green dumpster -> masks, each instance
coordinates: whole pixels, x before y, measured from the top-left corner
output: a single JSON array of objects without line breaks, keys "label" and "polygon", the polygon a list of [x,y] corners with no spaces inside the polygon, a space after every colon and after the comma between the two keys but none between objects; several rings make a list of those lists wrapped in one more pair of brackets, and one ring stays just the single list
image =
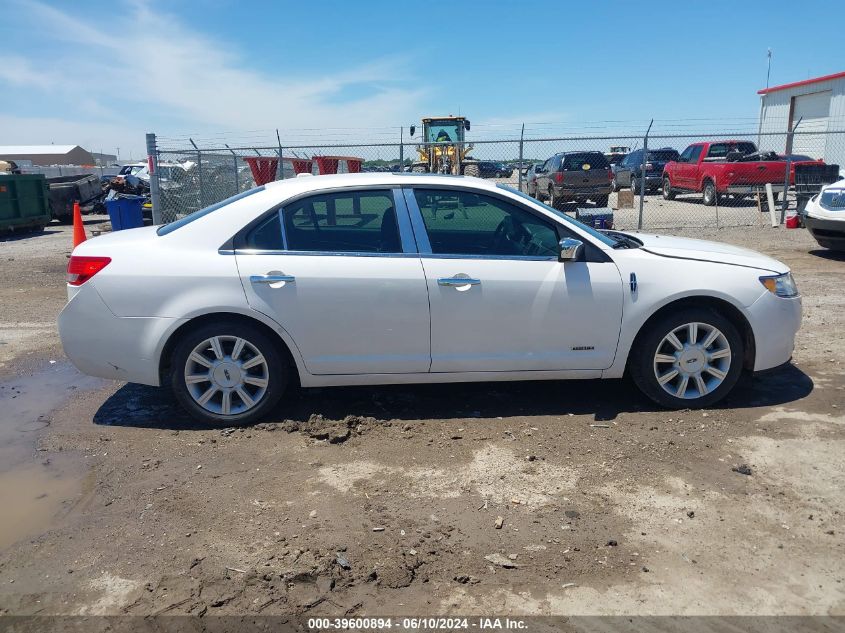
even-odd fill
[{"label": "green dumpster", "polygon": [[47,183],[44,175],[36,174],[0,174],[0,233],[15,230],[39,230],[51,221]]}]

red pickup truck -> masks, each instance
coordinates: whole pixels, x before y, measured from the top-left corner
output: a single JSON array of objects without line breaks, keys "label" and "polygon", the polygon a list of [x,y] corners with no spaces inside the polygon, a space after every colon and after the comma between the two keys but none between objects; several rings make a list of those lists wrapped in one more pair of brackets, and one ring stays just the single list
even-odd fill
[{"label": "red pickup truck", "polygon": [[[771,183],[776,196],[783,191],[787,162],[773,154],[760,156],[754,143],[747,141],[728,140],[724,141],[694,143],[685,149],[678,160],[668,163],[664,166],[662,191],[664,199],[671,200],[679,193],[702,192],[704,205],[716,205],[718,197],[729,195],[739,198],[759,192],[764,188],[766,183]],[[770,155],[774,160],[760,160]]]}]

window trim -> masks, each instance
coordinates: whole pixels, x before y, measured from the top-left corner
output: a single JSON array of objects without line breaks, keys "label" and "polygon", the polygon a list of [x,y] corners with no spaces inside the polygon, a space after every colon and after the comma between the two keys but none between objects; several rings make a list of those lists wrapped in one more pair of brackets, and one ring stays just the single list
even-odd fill
[{"label": "window trim", "polygon": [[[272,207],[244,227],[219,250],[220,254],[253,255],[287,255],[320,256],[379,257],[418,257],[417,244],[415,240],[407,207],[401,188],[387,185],[383,186],[360,185],[351,187],[338,187],[306,192],[292,197]],[[397,253],[388,253],[364,251],[307,251],[289,250],[284,218],[284,209],[292,204],[311,197],[355,192],[357,191],[386,193],[392,196],[402,251]],[[284,250],[246,248],[244,244],[247,235],[257,226],[274,213],[279,214]]]}]

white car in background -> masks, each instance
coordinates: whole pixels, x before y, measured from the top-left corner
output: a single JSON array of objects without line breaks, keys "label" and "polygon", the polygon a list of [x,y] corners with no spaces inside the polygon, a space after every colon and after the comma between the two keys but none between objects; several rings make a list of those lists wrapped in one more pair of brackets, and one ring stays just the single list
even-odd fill
[{"label": "white car in background", "polygon": [[729,394],[743,371],[761,371],[789,362],[801,317],[801,301],[787,265],[756,252],[717,243],[671,237],[598,232],[513,189],[468,177],[375,173],[289,179],[255,188],[168,225],[120,231],[86,241],[74,250],[68,266],[68,302],[58,320],[65,353],[80,370],[91,375],[152,385],[170,384],[184,408],[198,419],[224,424],[249,423],[267,415],[297,378],[302,387],[476,381],[621,378],[627,371],[645,394],[666,408],[710,406]]},{"label": "white car in background", "polygon": [[823,187],[820,193],[809,200],[803,212],[803,223],[820,246],[833,250],[845,251],[845,180],[840,180],[832,184]]}]

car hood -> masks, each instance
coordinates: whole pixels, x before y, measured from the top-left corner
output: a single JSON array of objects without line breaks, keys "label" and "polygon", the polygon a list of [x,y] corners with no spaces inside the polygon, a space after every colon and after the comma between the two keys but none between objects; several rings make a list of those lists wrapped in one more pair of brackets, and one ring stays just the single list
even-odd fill
[{"label": "car hood", "polygon": [[633,236],[643,243],[642,249],[656,255],[671,258],[691,259],[731,265],[750,267],[780,273],[789,272],[789,267],[779,261],[755,251],[723,243],[687,238],[637,233]]}]

